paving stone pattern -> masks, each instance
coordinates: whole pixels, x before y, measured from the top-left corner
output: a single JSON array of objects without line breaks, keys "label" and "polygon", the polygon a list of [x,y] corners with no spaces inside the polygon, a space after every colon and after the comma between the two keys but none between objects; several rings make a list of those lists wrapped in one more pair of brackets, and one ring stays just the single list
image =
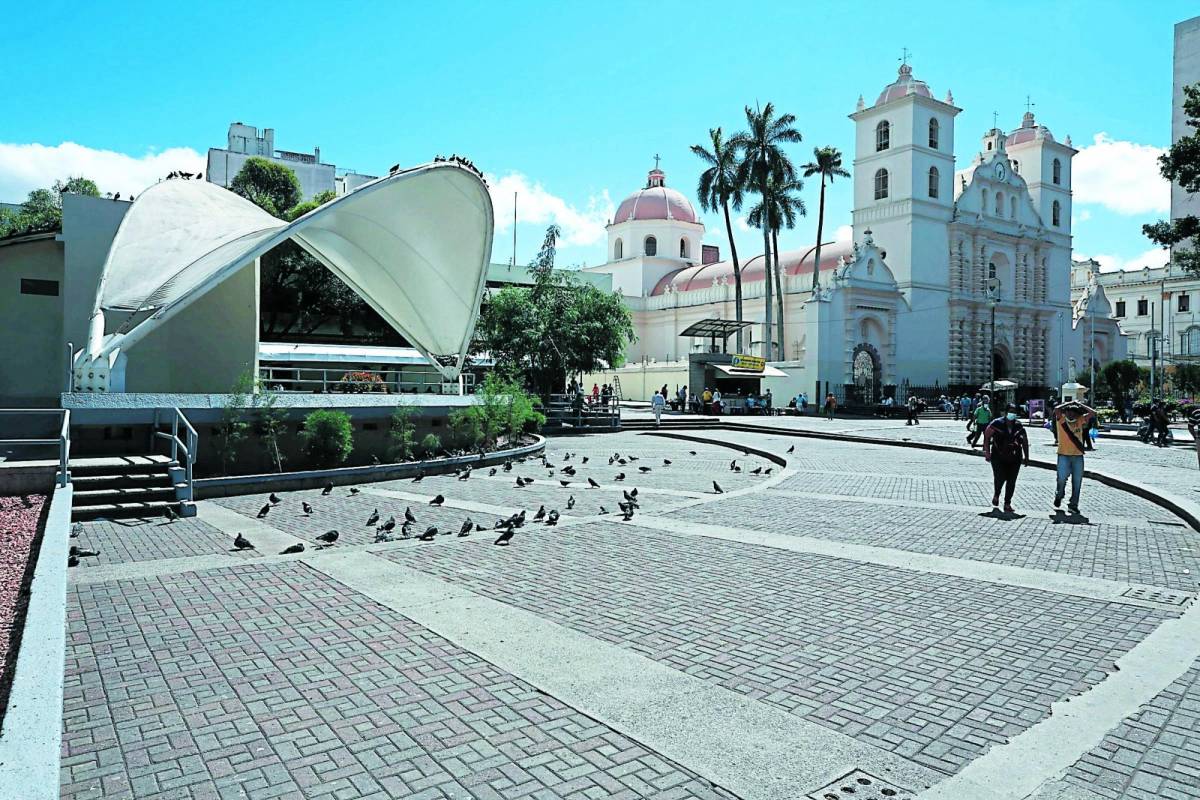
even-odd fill
[{"label": "paving stone pattern", "polygon": [[278,562],[152,579],[87,585],[71,589],[61,792],[64,798],[456,798],[727,798],[731,795],[393,612],[371,602],[298,562]]},{"label": "paving stone pattern", "polygon": [[1191,530],[1174,527],[1137,527],[1099,522],[1087,525],[1057,524],[1047,513],[1009,522],[975,513],[889,505],[875,508],[855,503],[841,504],[795,496],[783,491],[769,491],[769,496],[739,496],[708,505],[677,510],[663,515],[669,518],[861,544],[1190,591],[1196,591],[1200,574],[1200,549]]},{"label": "paving stone pattern", "polygon": [[1046,716],[1052,702],[1100,681],[1118,657],[1171,615],[1165,612],[921,573],[906,573],[866,564],[693,537],[668,535],[618,523],[598,522],[562,530],[519,533],[509,549],[453,543],[434,549],[388,551],[386,557],[642,654],[674,668],[779,707],[949,774]]},{"label": "paving stone pattern", "polygon": [[1106,736],[1103,742],[1074,765],[1067,774],[1068,782],[1084,786],[1103,797],[1115,800],[1178,800],[1200,798],[1200,660],[1188,672]]},{"label": "paving stone pattern", "polygon": [[98,556],[81,558],[79,569],[106,565],[215,554],[230,554],[252,559],[258,554],[252,551],[240,552],[233,550],[231,537],[197,517],[179,519],[169,524],[163,517],[149,519],[131,519],[83,522],[72,528],[80,534],[70,541],[81,549],[98,551]]}]

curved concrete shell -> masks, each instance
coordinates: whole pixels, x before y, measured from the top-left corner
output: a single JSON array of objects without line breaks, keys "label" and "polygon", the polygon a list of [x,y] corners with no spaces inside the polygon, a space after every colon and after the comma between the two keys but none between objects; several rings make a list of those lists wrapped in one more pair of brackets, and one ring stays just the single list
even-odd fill
[{"label": "curved concrete shell", "polygon": [[494,215],[485,183],[473,172],[453,162],[438,162],[391,174],[332,201],[289,223],[271,216],[240,196],[206,181],[167,180],[143,192],[126,215],[109,252],[99,285],[85,360],[92,364],[113,363],[116,352],[125,350],[242,267],[291,237],[360,295],[450,380],[460,373],[477,317],[490,256]]}]

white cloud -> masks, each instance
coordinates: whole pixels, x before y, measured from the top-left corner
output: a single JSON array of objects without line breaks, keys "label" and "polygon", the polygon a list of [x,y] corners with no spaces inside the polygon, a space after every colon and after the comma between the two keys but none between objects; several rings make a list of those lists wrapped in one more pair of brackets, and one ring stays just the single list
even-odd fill
[{"label": "white cloud", "polygon": [[839,225],[835,232],[835,242],[848,242],[852,240],[853,236],[853,229],[851,225]]},{"label": "white cloud", "polygon": [[1102,272],[1111,272],[1123,269],[1128,270],[1137,270],[1147,266],[1154,268],[1162,267],[1168,262],[1169,251],[1159,247],[1155,247],[1129,259],[1111,254],[1098,254],[1089,256],[1076,253],[1073,257],[1077,260],[1085,260],[1091,258],[1099,263]]},{"label": "white cloud", "polygon": [[1085,222],[1091,219],[1091,211],[1084,209],[1082,210],[1077,210],[1074,215],[1074,222]]},{"label": "white cloud", "polygon": [[205,157],[191,148],[178,147],[134,156],[109,150],[99,150],[72,142],[56,145],[0,143],[0,202],[21,202],[32,189],[50,187],[55,181],[80,176],[93,180],[102,192],[120,192],[123,196],[139,193],[172,171],[201,172],[205,169]]},{"label": "white cloud", "polygon": [[1114,140],[1103,131],[1095,135],[1092,144],[1082,148],[1072,161],[1073,177],[1072,186],[1076,203],[1101,205],[1119,214],[1130,215],[1168,212],[1170,205],[1170,183],[1161,177],[1157,160],[1165,149],[1128,141]]},{"label": "white cloud", "polygon": [[582,210],[546,190],[540,182],[533,182],[521,173],[513,172],[503,177],[487,176],[495,214],[495,231],[499,233],[511,229],[513,196],[514,192],[518,193],[517,204],[518,222],[542,225],[557,224],[562,230],[562,245],[586,246],[601,242],[606,235],[605,226],[615,213],[615,207],[606,190],[600,194],[590,197],[586,208]]},{"label": "white cloud", "polygon": [[734,218],[734,227],[738,230],[744,232],[757,231],[758,229],[750,226],[745,215],[740,215]]}]

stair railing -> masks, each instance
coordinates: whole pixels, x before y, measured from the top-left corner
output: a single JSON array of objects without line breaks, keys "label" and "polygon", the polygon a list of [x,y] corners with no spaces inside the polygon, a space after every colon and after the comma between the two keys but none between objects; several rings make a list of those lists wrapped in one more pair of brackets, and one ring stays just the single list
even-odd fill
[{"label": "stair railing", "polygon": [[69,463],[70,453],[70,409],[40,409],[18,408],[16,409],[0,409],[0,414],[9,415],[61,415],[61,423],[58,438],[34,438],[0,439],[0,446],[6,445],[27,446],[59,446],[59,472],[57,478],[58,486],[65,487],[70,481]]},{"label": "stair railing", "polygon": [[[178,407],[168,409],[155,409],[155,437],[167,440],[170,444],[170,458],[184,467],[186,478],[185,501],[192,502],[194,497],[193,467],[198,446],[198,433]],[[167,433],[159,430],[161,424],[160,417],[163,411],[171,414],[171,432]],[[185,440],[180,438],[180,426],[181,422],[184,429]],[[179,454],[181,450],[184,458],[180,461]]]}]

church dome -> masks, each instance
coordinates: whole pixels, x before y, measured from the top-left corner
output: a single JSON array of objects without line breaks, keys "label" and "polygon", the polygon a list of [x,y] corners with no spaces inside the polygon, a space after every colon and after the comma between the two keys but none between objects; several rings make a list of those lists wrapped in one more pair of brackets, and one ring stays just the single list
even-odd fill
[{"label": "church dome", "polygon": [[907,64],[902,64],[899,71],[897,80],[883,89],[876,102],[876,106],[899,99],[910,94],[915,94],[925,97],[932,98],[932,94],[927,84],[923,81],[917,80],[912,77],[912,67]]},{"label": "church dome", "polygon": [[665,186],[665,173],[656,168],[648,172],[647,186],[628,196],[619,206],[611,224],[617,224],[633,220],[670,220],[694,223],[699,222],[696,212],[688,199],[681,193]]},{"label": "church dome", "polygon": [[1054,138],[1049,129],[1045,126],[1036,124],[1033,113],[1028,110],[1023,117],[1021,126],[1009,134],[1006,138],[1006,147],[1037,139],[1042,139],[1053,142]]},{"label": "church dome", "polygon": [[[714,263],[691,266],[667,274],[659,281],[651,292],[652,296],[710,288],[719,284],[734,282],[732,261],[722,261]],[[816,247],[812,245],[808,248],[780,252],[780,267],[788,277],[813,273]],[[820,271],[825,272],[837,268],[843,259],[849,260],[853,259],[853,243],[849,241],[835,241],[822,244]],[[743,284],[764,280],[766,273],[762,254],[758,254],[739,265]]]}]

